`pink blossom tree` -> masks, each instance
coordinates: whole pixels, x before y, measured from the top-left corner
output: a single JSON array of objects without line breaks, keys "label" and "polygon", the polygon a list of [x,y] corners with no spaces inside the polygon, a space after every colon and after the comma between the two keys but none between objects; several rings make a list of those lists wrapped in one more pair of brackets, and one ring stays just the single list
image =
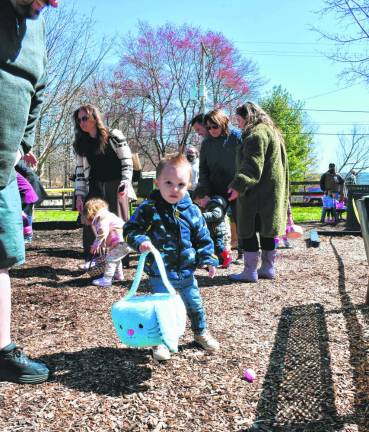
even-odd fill
[{"label": "pink blossom tree", "polygon": [[230,113],[235,106],[254,96],[262,83],[255,65],[252,61],[243,58],[231,42],[220,33],[202,31],[198,28],[186,25],[176,26],[169,24],[156,28],[144,23],[139,23],[137,36],[131,35],[121,41],[120,48],[121,58],[110,84],[110,94],[114,103],[110,110],[111,118],[124,120],[120,127],[126,130],[127,135],[135,140],[134,145],[139,152],[150,158],[153,163],[169,151],[185,147],[192,138],[189,123],[192,117],[200,111],[198,90],[200,86],[202,73],[201,66],[202,44],[206,47],[205,66],[205,82],[208,94],[208,108],[221,107]]}]

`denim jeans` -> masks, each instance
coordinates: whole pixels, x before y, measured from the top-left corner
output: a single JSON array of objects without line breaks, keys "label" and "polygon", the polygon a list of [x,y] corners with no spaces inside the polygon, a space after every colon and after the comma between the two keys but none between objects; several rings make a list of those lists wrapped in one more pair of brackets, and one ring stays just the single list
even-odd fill
[{"label": "denim jeans", "polygon": [[[186,308],[187,314],[191,322],[191,328],[195,335],[199,335],[205,332],[206,326],[206,320],[205,313],[198,285],[196,278],[193,275],[181,280],[176,280],[170,279],[171,286],[172,285],[180,295]],[[163,284],[161,277],[150,277],[149,282],[152,293],[162,293],[167,291]]]}]

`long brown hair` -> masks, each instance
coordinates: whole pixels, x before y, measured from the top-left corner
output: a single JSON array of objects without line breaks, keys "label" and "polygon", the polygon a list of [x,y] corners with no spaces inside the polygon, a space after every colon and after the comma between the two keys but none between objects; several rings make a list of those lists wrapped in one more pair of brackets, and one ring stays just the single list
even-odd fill
[{"label": "long brown hair", "polygon": [[229,135],[229,119],[227,115],[221,110],[220,109],[216,109],[207,113],[204,117],[204,124],[206,127],[208,123],[216,125],[220,127],[222,132],[222,135]]},{"label": "long brown hair", "polygon": [[81,129],[78,120],[78,113],[81,111],[85,111],[88,116],[93,118],[96,122],[97,135],[97,139],[99,143],[98,150],[99,153],[105,153],[105,150],[108,143],[109,132],[102,119],[102,117],[97,107],[91,104],[84,104],[74,111],[73,115],[75,130],[75,139],[73,143],[73,147],[76,153],[80,155],[84,156],[89,145],[90,135]]},{"label": "long brown hair", "polygon": [[244,127],[244,132],[247,134],[252,128],[258,124],[262,123],[268,125],[272,128],[281,144],[284,144],[284,139],[279,129],[275,124],[271,117],[259,106],[251,102],[247,102],[236,109],[236,114],[246,120],[246,123]]}]

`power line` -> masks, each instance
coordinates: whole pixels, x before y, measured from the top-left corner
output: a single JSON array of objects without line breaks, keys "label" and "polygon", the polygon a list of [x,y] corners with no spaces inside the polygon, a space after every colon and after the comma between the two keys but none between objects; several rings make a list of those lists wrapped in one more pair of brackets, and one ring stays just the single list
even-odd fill
[{"label": "power line", "polygon": [[[249,41],[235,40],[232,42],[236,43],[255,44],[260,44],[281,45],[312,45],[316,46],[317,42],[312,42],[284,41]],[[334,43],[323,43],[319,42],[319,45],[335,46],[338,44]]]},{"label": "power line", "polygon": [[296,110],[303,111],[325,112],[346,113],[362,113],[369,114],[369,111],[367,110],[350,110],[332,109],[322,109],[304,108],[296,108]]},{"label": "power line", "polygon": [[254,51],[240,50],[240,53],[244,54],[255,55],[273,56],[282,57],[289,57],[320,58],[326,58],[326,56],[312,52],[311,53],[305,52],[298,52],[276,51]]}]

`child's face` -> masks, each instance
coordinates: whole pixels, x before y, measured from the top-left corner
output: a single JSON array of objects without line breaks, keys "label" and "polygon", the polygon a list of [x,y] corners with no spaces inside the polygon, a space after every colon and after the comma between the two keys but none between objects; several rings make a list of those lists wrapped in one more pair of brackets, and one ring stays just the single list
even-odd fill
[{"label": "child's face", "polygon": [[159,177],[154,181],[161,194],[164,200],[171,204],[175,204],[182,200],[189,187],[191,171],[190,171],[189,167],[182,165],[178,166],[166,165],[163,169]]}]

